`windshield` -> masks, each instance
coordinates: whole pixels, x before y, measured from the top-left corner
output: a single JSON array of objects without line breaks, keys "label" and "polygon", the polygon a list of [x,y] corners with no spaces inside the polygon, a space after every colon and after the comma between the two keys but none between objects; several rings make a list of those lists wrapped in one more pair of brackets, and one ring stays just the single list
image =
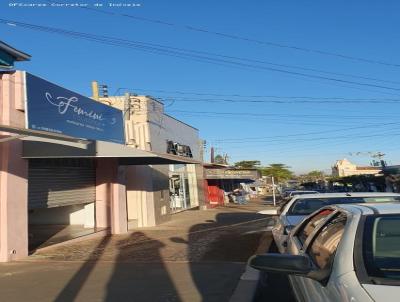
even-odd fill
[{"label": "windshield", "polygon": [[319,209],[324,206],[329,205],[335,204],[354,203],[371,203],[394,202],[400,202],[400,196],[393,196],[371,197],[350,197],[342,196],[344,197],[320,198],[300,198],[296,200],[288,211],[286,215],[308,215]]},{"label": "windshield", "polygon": [[363,244],[363,252],[364,260],[367,272],[370,277],[387,279],[400,280],[400,215],[396,214],[396,215],[372,216],[368,217],[366,221]]}]

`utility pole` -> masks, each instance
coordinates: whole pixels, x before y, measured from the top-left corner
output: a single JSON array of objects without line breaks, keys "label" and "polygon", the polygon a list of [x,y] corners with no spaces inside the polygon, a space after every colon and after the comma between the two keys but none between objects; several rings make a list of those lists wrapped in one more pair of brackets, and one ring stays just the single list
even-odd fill
[{"label": "utility pole", "polygon": [[273,199],[273,203],[275,207],[276,205],[276,200],[275,187],[274,176],[271,176],[272,182]]},{"label": "utility pole", "polygon": [[94,100],[99,101],[99,86],[97,81],[92,81],[92,97]]}]

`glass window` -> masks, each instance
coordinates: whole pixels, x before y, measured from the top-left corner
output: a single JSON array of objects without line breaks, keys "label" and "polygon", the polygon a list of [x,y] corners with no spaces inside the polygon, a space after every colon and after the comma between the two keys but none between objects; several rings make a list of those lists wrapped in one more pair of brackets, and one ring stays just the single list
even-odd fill
[{"label": "glass window", "polygon": [[334,211],[330,209],[326,209],[322,211],[321,211],[309,219],[308,222],[303,225],[299,230],[297,234],[297,236],[300,242],[304,245],[304,244],[307,239],[315,229],[318,224],[325,218],[333,212]]},{"label": "glass window", "polygon": [[367,271],[369,276],[378,278],[400,280],[400,215],[386,215],[382,216],[371,216],[367,217],[363,243],[363,253]]},{"label": "glass window", "polygon": [[400,202],[400,196],[364,197],[352,197],[342,196],[344,197],[320,198],[300,198],[296,200],[288,211],[287,215],[303,215],[305,216],[310,214],[322,207],[329,205],[335,204],[358,203],[368,203],[391,202]]},{"label": "glass window", "polygon": [[308,253],[317,267],[321,269],[326,269],[330,267],[333,263],[334,257],[339,243],[342,237],[344,230],[346,222],[346,214],[339,214],[325,225],[318,233],[314,239],[309,249]]}]

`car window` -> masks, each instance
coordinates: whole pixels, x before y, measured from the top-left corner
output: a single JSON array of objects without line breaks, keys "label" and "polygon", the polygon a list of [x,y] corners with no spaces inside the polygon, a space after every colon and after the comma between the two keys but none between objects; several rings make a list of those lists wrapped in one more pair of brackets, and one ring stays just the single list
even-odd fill
[{"label": "car window", "polygon": [[371,216],[367,218],[363,244],[364,259],[367,271],[369,276],[383,279],[383,284],[385,279],[400,280],[400,215],[384,215],[380,216]]},{"label": "car window", "polygon": [[303,246],[307,239],[315,229],[320,222],[334,211],[331,209],[324,209],[312,217],[305,223],[302,225],[297,233],[297,237]]},{"label": "car window", "polygon": [[308,253],[316,266],[320,269],[327,269],[332,265],[335,254],[338,246],[343,234],[347,218],[345,214],[342,213],[332,219],[321,229],[313,240],[308,250]]}]

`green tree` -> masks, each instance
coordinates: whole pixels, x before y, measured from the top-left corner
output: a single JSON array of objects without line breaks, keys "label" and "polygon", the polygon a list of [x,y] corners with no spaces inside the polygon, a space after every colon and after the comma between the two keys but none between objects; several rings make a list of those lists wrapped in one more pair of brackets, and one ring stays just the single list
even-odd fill
[{"label": "green tree", "polygon": [[310,172],[307,175],[306,174],[307,178],[314,181],[324,179],[324,172],[322,171],[315,170]]},{"label": "green tree", "polygon": [[226,164],[225,161],[224,157],[222,155],[218,154],[219,155],[216,155],[214,159],[214,163],[219,164]]},{"label": "green tree", "polygon": [[248,169],[255,168],[259,168],[260,164],[260,161],[256,160],[244,160],[246,161],[241,161],[234,163],[234,166],[238,168],[243,168]]},{"label": "green tree", "polygon": [[283,164],[277,163],[275,164],[271,164],[268,166],[260,169],[263,176],[273,176],[276,181],[277,182],[281,182],[293,178],[294,174],[293,172],[289,170],[291,168]]}]

